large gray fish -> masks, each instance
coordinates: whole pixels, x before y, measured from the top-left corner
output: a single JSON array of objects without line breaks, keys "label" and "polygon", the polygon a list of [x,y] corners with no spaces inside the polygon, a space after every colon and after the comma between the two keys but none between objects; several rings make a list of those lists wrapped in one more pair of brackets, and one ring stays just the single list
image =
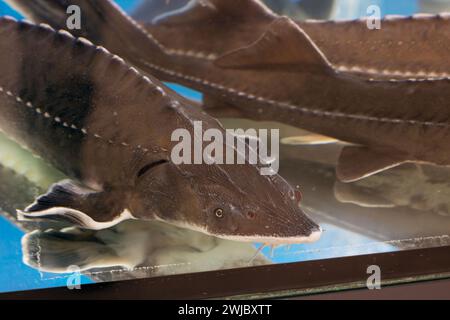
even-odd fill
[{"label": "large gray fish", "polygon": [[[153,19],[153,23],[143,22],[141,26],[127,16],[109,0],[92,1],[88,0],[75,0],[70,2],[81,7],[83,15],[83,24],[81,30],[73,30],[78,35],[84,36],[127,58],[132,54],[141,58],[146,56],[150,62],[155,59],[143,44],[149,40],[174,57],[182,59],[178,68],[182,68],[184,60],[191,58],[213,64],[214,60],[230,51],[246,46],[259,39],[272,22],[280,18],[259,0],[192,0],[185,6],[180,9],[167,12]],[[341,21],[321,21],[311,20],[295,22],[315,43],[338,71],[367,74],[377,78],[446,77],[450,76],[450,66],[446,59],[450,50],[446,44],[449,40],[450,13],[436,14],[418,14],[411,16],[388,16],[380,21],[381,30],[368,28],[367,18]],[[62,0],[5,0],[35,22],[46,22],[57,28],[66,28],[67,13],[67,2]],[[148,20],[135,12],[136,19]],[[185,73],[190,76],[191,70],[186,67]],[[192,61],[188,61],[185,65],[192,66]],[[139,64],[136,58],[134,63]]]},{"label": "large gray fish", "polygon": [[[213,67],[216,59],[230,51],[246,46],[259,39],[271,24],[280,17],[258,0],[193,0],[180,9],[164,13],[154,19],[152,23],[138,24],[127,16],[109,0],[92,1],[88,0],[74,0],[70,4],[77,4],[82,8],[83,22],[81,30],[74,30],[75,34],[86,37],[106,47],[143,68],[141,59],[164,64],[167,62],[155,59],[156,47],[175,58],[180,59],[175,68],[189,76],[193,76],[193,70],[200,61],[209,64]],[[428,14],[419,14],[407,17],[397,16],[388,16],[381,20],[381,29],[368,29],[367,18],[348,21],[319,21],[311,20],[295,22],[314,42],[328,59],[335,69],[344,72],[366,74],[378,78],[440,78],[450,76],[450,67],[446,58],[450,51],[446,44],[449,40],[450,14],[443,13],[438,15]],[[33,21],[47,23],[59,29],[65,29],[67,17],[66,10],[68,4],[62,0],[5,0]],[[136,12],[136,18],[146,20]],[[172,59],[171,64],[177,61]]]},{"label": "large gray fish", "polygon": [[48,161],[75,181],[63,181],[55,185],[22,213],[26,218],[49,217],[65,218],[85,228],[98,229],[106,228],[126,219],[160,220],[227,239],[276,243],[312,241],[318,239],[321,229],[299,209],[299,193],[278,175],[262,177],[259,166],[247,163],[242,165],[176,165],[171,161],[170,152],[176,143],[171,141],[171,133],[176,129],[185,128],[192,134],[194,121],[202,121],[204,129],[215,128],[225,133],[219,123],[165,87],[155,78],[145,77],[118,57],[84,39],[78,39],[64,31],[56,32],[47,26],[37,26],[27,22],[18,22],[10,18],[1,18],[0,26],[0,128],[7,135]]},{"label": "large gray fish", "polygon": [[[418,14],[411,16],[387,16],[380,21],[381,29],[369,29],[368,18],[352,20],[332,20],[328,21],[318,20],[294,21],[298,26],[305,31],[333,65],[339,71],[369,74],[374,77],[445,77],[450,75],[450,67],[446,58],[450,51],[446,44],[449,40],[450,15],[446,13],[436,14]],[[183,8],[165,13],[153,19],[153,23],[141,23],[146,31],[151,34],[172,54],[182,56],[189,56],[212,61],[228,52],[250,44],[258,39],[266,31],[270,24],[280,17],[258,0],[209,0],[201,1],[193,0]]]},{"label": "large gray fish", "polygon": [[[113,51],[122,52],[128,60],[140,68],[163,79],[182,83],[205,93],[204,101],[209,113],[215,116],[234,116],[262,120],[276,120],[361,146],[347,147],[342,152],[337,169],[339,179],[346,182],[354,181],[406,162],[428,162],[441,165],[450,165],[450,154],[443,145],[449,134],[448,111],[446,93],[450,89],[449,80],[414,73],[413,78],[406,80],[360,77],[336,69],[329,60],[298,24],[285,17],[276,17],[257,1],[244,1],[238,10],[229,5],[228,1],[217,0],[194,2],[170,19],[172,24],[179,19],[187,25],[188,21],[201,21],[204,27],[211,13],[227,9],[228,17],[212,24],[211,29],[204,28],[205,45],[220,43],[241,18],[249,23],[237,24],[244,35],[250,35],[250,31],[256,24],[265,25],[265,32],[256,41],[220,56],[205,54],[201,52],[170,50],[152,35],[120,11],[109,0],[93,1],[77,1],[83,9],[87,24],[80,32],[102,43]],[[29,7],[23,1],[15,0],[30,12],[30,16],[57,24],[64,23],[62,19],[56,19],[56,14],[48,14]],[[45,12],[56,12],[64,7],[62,2],[57,0],[43,0],[32,2],[37,6],[53,9]],[[434,24],[448,23],[446,15],[430,20],[400,20],[417,26],[420,21],[434,30]],[[223,44],[242,41],[238,31]],[[211,30],[222,30],[218,37],[209,37]],[[393,32],[404,25],[399,22],[391,25]],[[426,39],[427,33],[415,38]],[[444,61],[435,56],[431,61]],[[254,13],[244,16],[240,11]],[[404,57],[413,57],[415,53],[410,53]],[[435,46],[442,42],[427,44]]]}]

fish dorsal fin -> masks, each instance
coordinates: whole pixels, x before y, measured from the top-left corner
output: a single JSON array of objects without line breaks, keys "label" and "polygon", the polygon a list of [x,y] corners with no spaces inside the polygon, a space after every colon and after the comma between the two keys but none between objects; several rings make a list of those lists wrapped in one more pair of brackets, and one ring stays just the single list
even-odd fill
[{"label": "fish dorsal fin", "polygon": [[331,69],[331,65],[320,50],[304,31],[300,28],[290,19],[286,17],[281,17],[272,23],[264,34],[254,43],[247,46],[228,53],[219,58],[214,62],[218,66],[224,68],[244,69],[249,68],[282,68],[298,66],[302,68],[312,68],[320,70],[327,70]]},{"label": "fish dorsal fin", "polygon": [[261,2],[258,0],[191,0],[188,4],[181,8],[160,15],[154,18],[152,22],[154,24],[171,25],[190,24],[198,22],[210,21],[214,21],[233,18],[236,19],[260,20],[271,19],[275,16],[273,12]]},{"label": "fish dorsal fin", "polygon": [[351,182],[359,180],[385,170],[386,170],[394,167],[413,159],[408,159],[406,155],[393,152],[390,150],[374,150],[366,147],[348,146],[343,149],[340,156],[337,167],[337,178],[343,182]]}]

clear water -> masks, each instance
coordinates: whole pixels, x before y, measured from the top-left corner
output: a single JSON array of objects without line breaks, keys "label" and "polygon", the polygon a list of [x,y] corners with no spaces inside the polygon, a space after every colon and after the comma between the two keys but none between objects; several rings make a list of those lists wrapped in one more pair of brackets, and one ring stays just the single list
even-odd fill
[{"label": "clear water", "polygon": [[[16,220],[15,209],[25,207],[52,182],[60,178],[58,174],[5,138],[0,136],[0,210],[0,292],[34,289],[66,285],[71,274],[66,272],[69,266],[76,265],[82,268],[82,283],[114,280],[239,267],[262,264],[293,262],[446,245],[450,243],[450,179],[443,181],[439,178],[450,173],[448,169],[429,166],[406,165],[350,185],[341,184],[335,180],[334,167],[341,146],[337,144],[317,146],[283,146],[281,152],[281,174],[294,185],[300,185],[304,194],[303,208],[326,230],[321,239],[314,243],[271,249],[265,248],[255,256],[259,244],[241,243],[217,239],[194,232],[155,222],[126,222],[109,230],[94,232],[69,229],[54,223],[21,223]],[[332,10],[320,18],[355,18],[364,14],[368,3],[380,4],[383,14],[410,14],[423,10],[423,3],[415,0],[385,1],[363,1],[337,0]],[[289,127],[238,120],[223,119],[224,125],[230,127],[280,127],[283,137],[304,135],[303,131]],[[173,89],[190,98],[200,100],[202,94],[178,85],[169,84]],[[278,1],[284,13],[305,15],[295,10],[295,5],[302,1]],[[128,12],[136,11],[142,1],[116,1]],[[19,15],[0,0],[0,15]]]}]

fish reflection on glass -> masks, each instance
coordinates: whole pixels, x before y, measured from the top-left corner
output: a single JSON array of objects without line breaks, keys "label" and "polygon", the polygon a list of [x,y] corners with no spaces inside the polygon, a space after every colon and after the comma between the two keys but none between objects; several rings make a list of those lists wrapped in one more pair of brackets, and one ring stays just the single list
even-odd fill
[{"label": "fish reflection on glass", "polygon": [[113,274],[115,280],[122,278],[134,278],[206,271],[269,264],[269,260],[257,252],[253,245],[215,238],[197,232],[179,228],[162,223],[139,221],[128,221],[109,229],[94,231],[71,228],[60,230],[33,231],[25,235],[22,240],[23,259],[24,263],[42,272],[59,273],[67,273],[70,266],[77,265],[84,274],[100,278]]},{"label": "fish reflection on glass", "polygon": [[[450,219],[445,212],[450,188],[448,184],[449,172],[447,168],[435,166],[422,166],[423,173],[416,172],[415,164],[407,164],[350,184],[344,195],[343,191],[336,199],[336,183],[344,186],[348,185],[337,182],[334,170],[340,150],[337,145],[330,144],[317,146],[282,146],[280,150],[283,165],[280,172],[287,177],[292,184],[301,184],[305,198],[303,202],[313,218],[323,224],[330,224],[381,241],[385,241],[401,249],[446,245],[450,243],[448,232],[450,225]],[[419,200],[429,196],[428,202]],[[373,187],[368,193],[365,186]],[[398,195],[397,201],[392,199]],[[402,179],[397,183],[396,178]],[[344,197],[349,201],[342,201]],[[365,206],[360,203],[370,204]]]},{"label": "fish reflection on glass", "polygon": [[21,228],[21,223],[17,221],[16,210],[17,206],[25,206],[37,196],[41,190],[32,183],[24,176],[17,173],[11,169],[0,164],[0,178],[2,183],[0,183],[0,214],[9,221]]},{"label": "fish reflection on glass", "polygon": [[424,165],[406,164],[353,183],[343,183],[337,182],[335,186],[335,194],[337,199],[342,202],[353,203],[365,207],[392,207],[407,206],[415,210],[430,211],[443,216],[450,216],[450,172],[447,168]]},{"label": "fish reflection on glass", "polygon": [[[89,17],[86,27],[81,31],[112,50],[122,52],[131,63],[163,79],[182,83],[205,93],[204,103],[211,115],[243,117],[258,120],[275,120],[361,146],[344,148],[337,167],[338,178],[346,182],[355,181],[406,162],[427,162],[448,166],[450,159],[447,148],[441,146],[449,135],[448,110],[445,95],[450,91],[450,81],[432,76],[435,64],[443,65],[443,50],[418,50],[400,42],[385,46],[369,46],[356,42],[355,48],[363,47],[376,54],[365,54],[360,58],[371,63],[384,52],[382,60],[374,62],[385,66],[387,61],[394,63],[394,70],[410,73],[408,79],[386,79],[379,69],[372,78],[342,71],[333,61],[315,42],[312,30],[285,17],[279,17],[258,1],[239,1],[239,7],[234,1],[212,0],[206,2],[193,2],[172,15],[168,14],[154,20],[155,25],[169,26],[173,33],[166,33],[165,39],[176,39],[174,32],[186,39],[198,38],[205,47],[199,51],[173,49],[154,36],[151,29],[144,29],[130,18],[126,18],[108,1],[94,2],[111,24],[102,28],[103,34],[90,32],[89,25],[101,26],[102,19],[92,8],[93,2],[84,2],[85,11]],[[412,18],[386,21],[379,35],[382,41],[391,36],[402,34],[407,30],[415,45],[435,47],[437,43],[433,37],[446,36],[444,26],[450,22],[447,15],[433,16],[420,15]],[[310,26],[327,27],[339,33],[339,39],[346,37],[339,28],[349,29],[348,36],[355,40],[361,35],[365,40],[368,31],[364,21],[354,21],[347,23],[314,23]],[[62,23],[51,14],[36,14],[32,9],[31,18],[57,24]],[[444,34],[410,32],[421,27],[441,30]],[[108,29],[112,35],[114,30],[128,36],[123,40],[108,36]],[[353,57],[345,43],[345,57]],[[424,58],[424,63],[413,63],[417,57]],[[334,52],[340,52],[333,47],[340,43],[330,41]],[[230,17],[226,26],[220,17]],[[408,69],[412,64],[420,69]],[[433,69],[422,71],[424,66]],[[185,36],[182,32],[189,32],[190,36]],[[208,48],[219,50],[212,53]],[[363,74],[371,73],[362,69]],[[422,112],[427,105],[427,113]],[[236,20],[241,22],[237,28]]]},{"label": "fish reflection on glass", "polygon": [[48,188],[54,183],[65,178],[63,174],[50,165],[42,159],[37,157],[4,135],[0,133],[0,165],[6,169],[10,169],[17,174],[24,177],[38,186],[42,187],[43,191]]},{"label": "fish reflection on glass", "polygon": [[242,165],[176,165],[171,161],[170,152],[175,142],[171,141],[171,133],[180,127],[192,132],[195,121],[201,121],[204,129],[213,128],[225,133],[218,122],[166,87],[155,78],[144,76],[117,56],[83,38],[75,38],[65,30],[57,32],[47,25],[35,25],[27,21],[19,22],[11,18],[1,18],[0,23],[0,128],[10,137],[43,158],[73,180],[65,180],[58,183],[21,213],[22,218],[57,218],[69,220],[74,224],[89,229],[104,229],[128,219],[160,220],[220,237],[234,240],[285,243],[307,242],[317,240],[320,235],[320,227],[310,220],[300,209],[296,190],[278,175],[264,176],[260,174],[260,168],[247,162]]},{"label": "fish reflection on glass", "polygon": [[[339,202],[354,204],[362,207],[373,208],[389,208],[408,207],[415,210],[427,211],[444,216],[450,216],[450,172],[450,168],[431,165],[407,163],[358,181],[347,183],[336,181],[334,187],[334,195]],[[324,144],[323,141],[328,141],[326,137],[321,137],[303,131],[303,135],[285,138],[290,143],[282,147],[282,151],[285,157],[323,164],[328,167],[336,167],[339,158],[339,154],[344,146],[340,143],[332,144]],[[300,141],[306,141],[309,143],[296,143]]]}]

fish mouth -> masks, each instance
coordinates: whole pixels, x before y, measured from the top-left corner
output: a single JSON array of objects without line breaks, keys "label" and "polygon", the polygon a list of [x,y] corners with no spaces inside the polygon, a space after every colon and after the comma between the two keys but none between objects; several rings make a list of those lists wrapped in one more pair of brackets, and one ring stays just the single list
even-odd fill
[{"label": "fish mouth", "polygon": [[322,230],[319,226],[318,230],[314,230],[307,236],[287,236],[289,237],[281,236],[277,236],[255,235],[250,236],[242,235],[213,235],[223,239],[242,242],[259,242],[264,243],[267,245],[281,245],[294,244],[311,243],[319,240],[322,234]]},{"label": "fish mouth", "polygon": [[240,242],[250,242],[254,243],[257,242],[264,243],[268,245],[283,245],[294,244],[311,243],[319,240],[323,231],[323,230],[320,226],[314,227],[309,235],[297,235],[293,236],[277,235],[242,235],[222,234],[211,232],[204,227],[191,224],[185,222],[173,221],[167,221],[157,217],[157,220],[174,225],[175,226],[188,229],[221,239]]}]

